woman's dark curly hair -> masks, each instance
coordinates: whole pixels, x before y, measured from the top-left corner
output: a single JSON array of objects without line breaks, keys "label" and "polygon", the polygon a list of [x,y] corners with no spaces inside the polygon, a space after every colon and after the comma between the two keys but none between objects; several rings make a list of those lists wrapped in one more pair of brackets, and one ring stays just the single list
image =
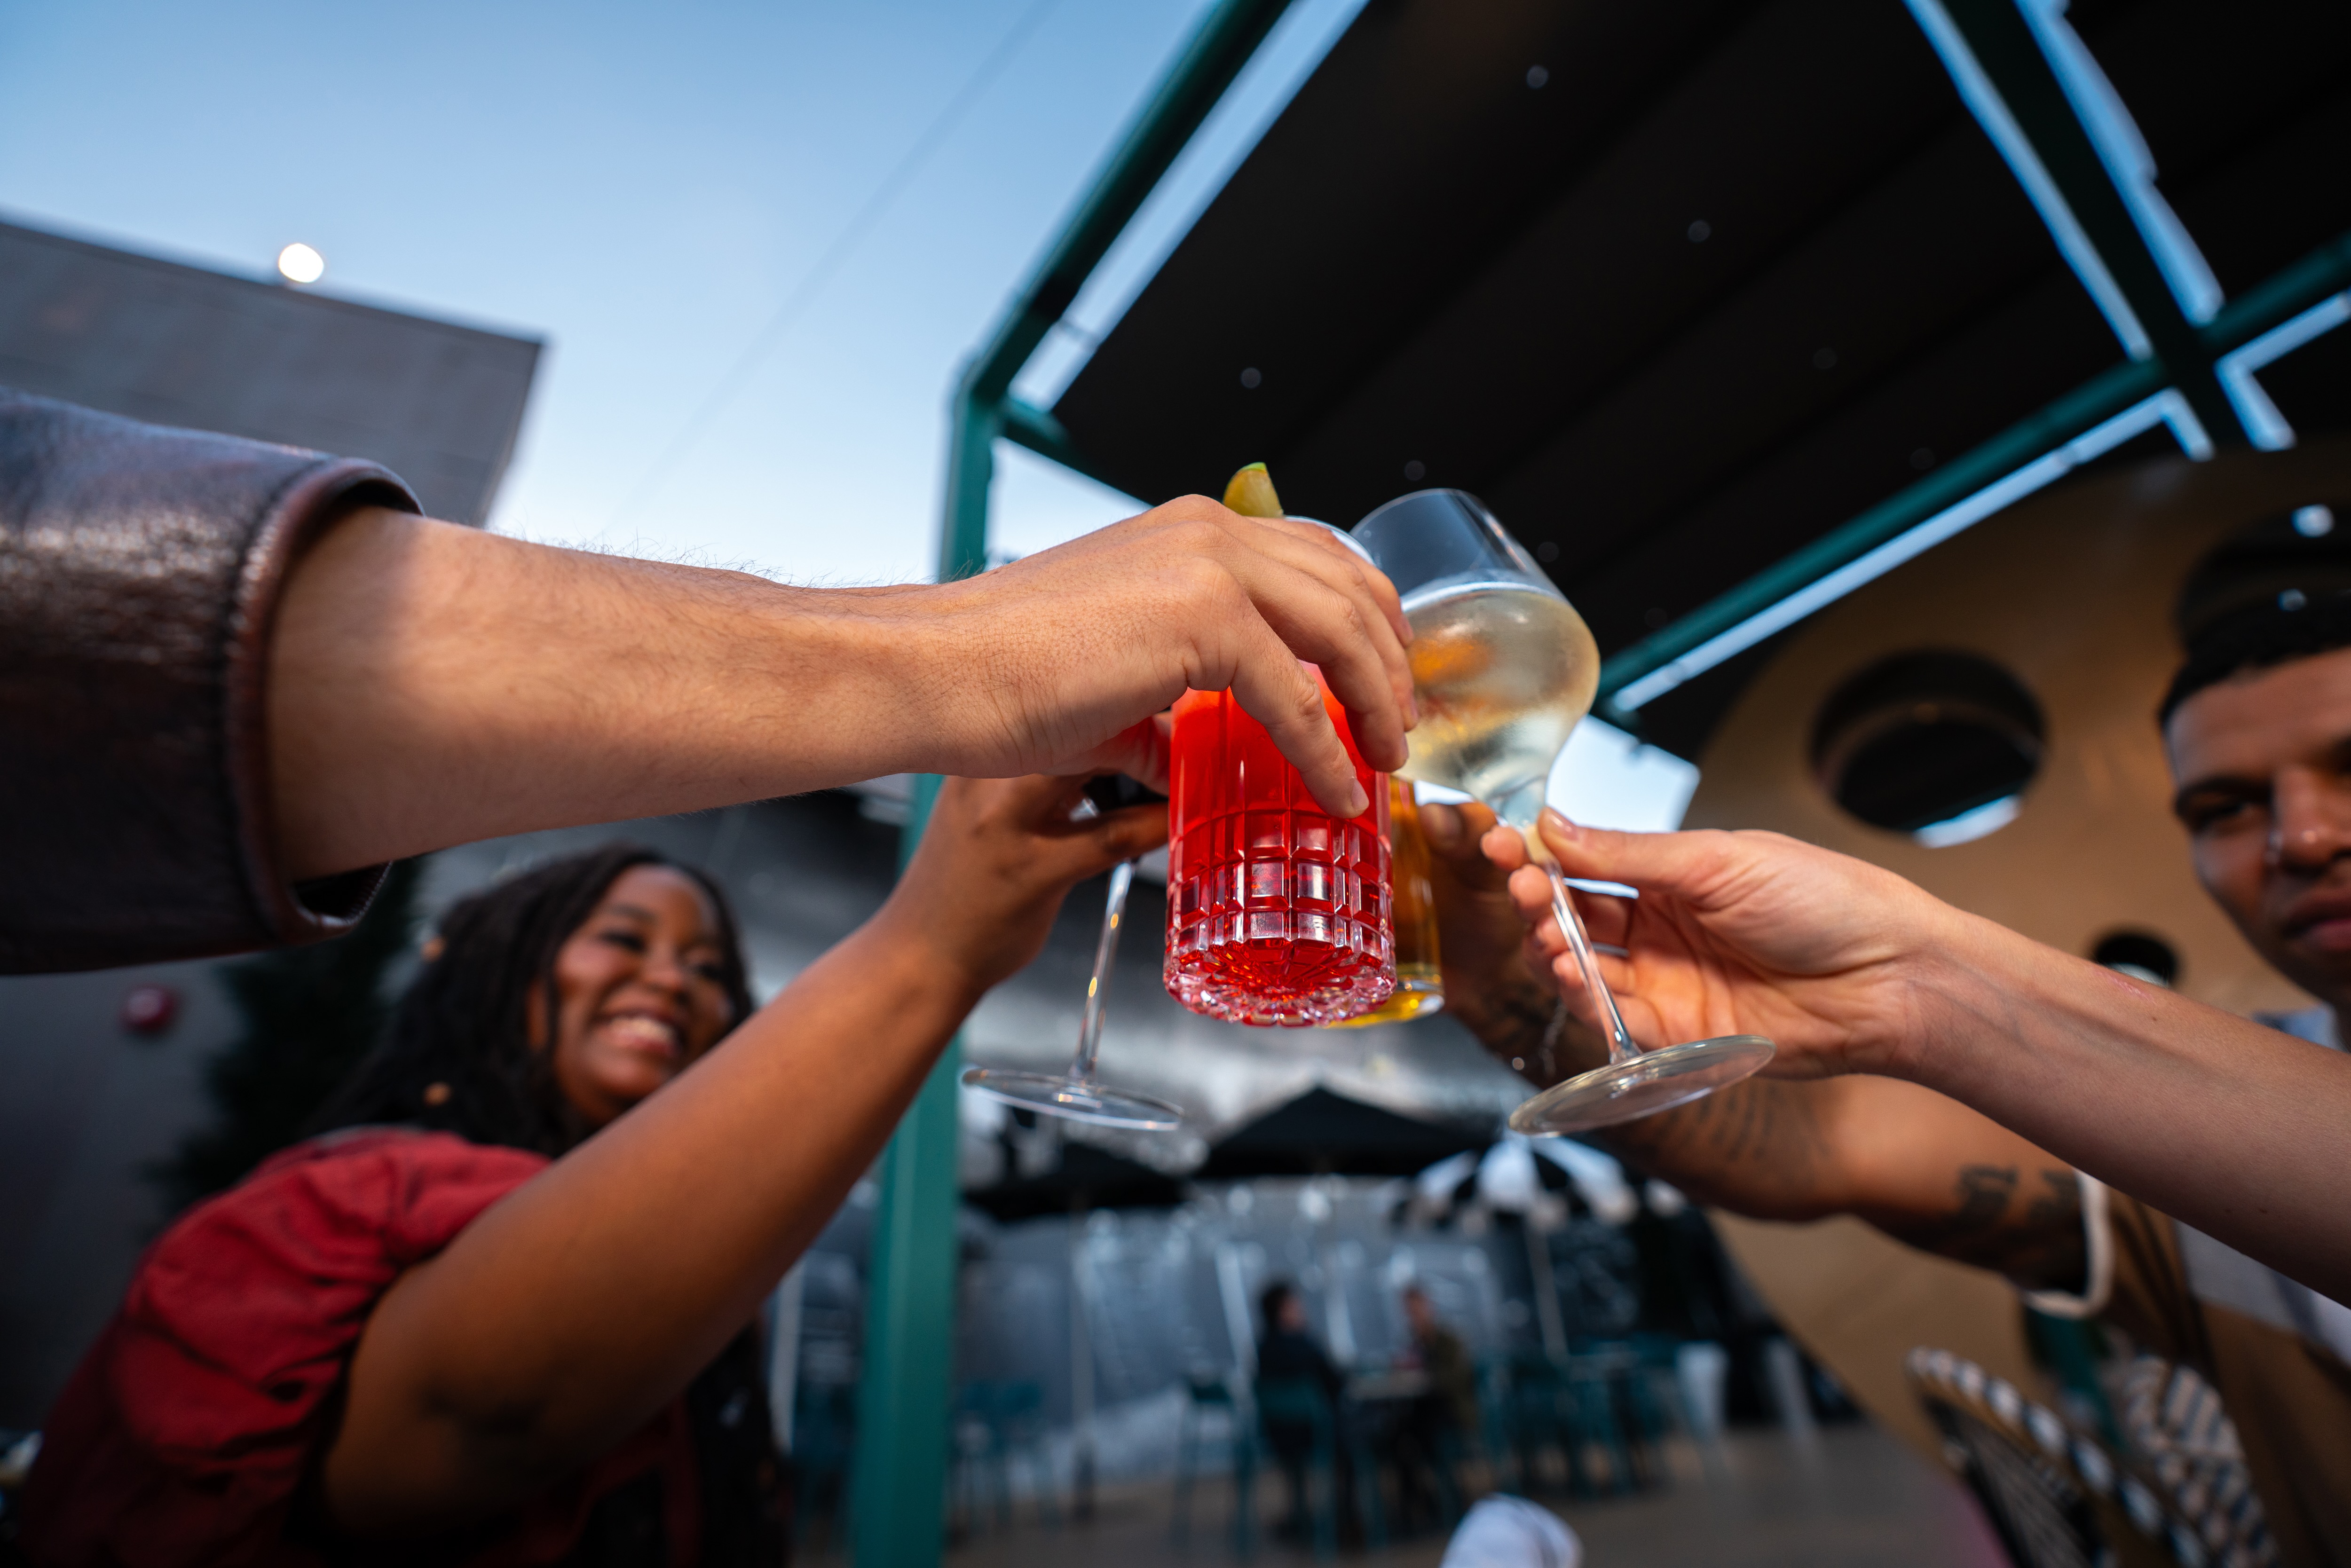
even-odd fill
[{"label": "woman's dark curly hair", "polygon": [[534,991],[543,997],[549,1019],[557,1016],[554,968],[559,950],[590,916],[616,879],[633,867],[656,864],[686,875],[704,891],[716,915],[724,985],[737,1025],[753,1010],[737,924],[722,892],[706,875],[642,846],[622,843],[551,862],[461,900],[440,920],[436,947],[396,1005],[387,1036],[332,1095],[312,1125],[313,1133],[364,1124],[402,1124],[453,1132],[475,1143],[515,1146],[558,1157],[593,1131],[561,1093],[552,1071],[551,1051],[531,1049],[528,1001]]}]

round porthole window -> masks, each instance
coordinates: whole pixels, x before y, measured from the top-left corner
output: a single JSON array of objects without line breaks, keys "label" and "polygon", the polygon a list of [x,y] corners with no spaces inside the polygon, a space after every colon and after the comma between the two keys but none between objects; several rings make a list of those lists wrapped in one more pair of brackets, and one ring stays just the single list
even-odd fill
[{"label": "round porthole window", "polygon": [[2148,932],[2125,928],[2110,932],[2095,944],[2090,956],[2093,962],[2139,979],[2168,988],[2176,985],[2182,966],[2179,956],[2168,940]]},{"label": "round porthole window", "polygon": [[2045,726],[2038,703],[2014,675],[1980,655],[1950,651],[1922,651],[1888,657],[1854,675],[1832,694],[1815,720],[1811,752],[1815,775],[1825,792],[1850,814],[1871,825],[1908,835],[1928,847],[1946,847],[1984,836],[2012,821],[2044,755]]}]

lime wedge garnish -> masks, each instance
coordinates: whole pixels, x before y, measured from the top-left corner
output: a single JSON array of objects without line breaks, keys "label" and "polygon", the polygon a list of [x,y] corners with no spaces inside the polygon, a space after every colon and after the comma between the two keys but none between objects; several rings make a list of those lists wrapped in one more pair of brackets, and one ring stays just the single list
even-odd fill
[{"label": "lime wedge garnish", "polygon": [[1234,474],[1224,491],[1223,503],[1229,510],[1243,516],[1258,517],[1279,517],[1286,516],[1264,462],[1249,464]]}]

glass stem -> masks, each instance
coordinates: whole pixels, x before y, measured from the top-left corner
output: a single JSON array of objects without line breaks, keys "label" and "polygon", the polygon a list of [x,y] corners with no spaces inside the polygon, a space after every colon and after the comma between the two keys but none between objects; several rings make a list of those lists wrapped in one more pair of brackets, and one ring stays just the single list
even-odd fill
[{"label": "glass stem", "polygon": [[1575,958],[1585,990],[1593,998],[1608,1039],[1610,1063],[1618,1065],[1641,1054],[1624,1025],[1616,1002],[1601,977],[1593,949],[1559,865],[1541,839],[1536,825],[1546,799],[1548,776],[1538,778],[1489,801],[1499,821],[1518,830],[1531,860],[1543,868],[1549,879],[1554,916]]},{"label": "glass stem", "polygon": [[1614,999],[1600,975],[1596,956],[1560,867],[1547,859],[1542,862],[1550,882],[1554,915],[1574,956],[1586,992],[1593,998],[1609,1037],[1609,1055],[1612,1065],[1630,1061],[1639,1054],[1625,1026]]},{"label": "glass stem", "polygon": [[1131,860],[1115,867],[1110,876],[1103,925],[1099,937],[1092,975],[1087,992],[1080,1040],[1069,1077],[1073,1082],[1091,1082],[1096,1063],[1106,1000],[1106,989],[1122,928],[1123,910],[1134,876],[1134,863]]}]

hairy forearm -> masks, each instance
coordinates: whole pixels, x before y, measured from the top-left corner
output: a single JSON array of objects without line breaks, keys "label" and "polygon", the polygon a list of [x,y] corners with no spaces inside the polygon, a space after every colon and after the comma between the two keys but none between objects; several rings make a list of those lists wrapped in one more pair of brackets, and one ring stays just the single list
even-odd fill
[{"label": "hairy forearm", "polygon": [[360,1532],[439,1528],[505,1506],[606,1450],[672,1398],[741,1326],[866,1169],[978,992],[923,941],[919,924],[894,903],[688,1072],[486,1213],[440,1257],[405,1276],[376,1310],[354,1361],[346,1425],[326,1464],[327,1498],[339,1524]]},{"label": "hairy forearm", "polygon": [[1985,921],[1972,921],[1918,971],[1923,1028],[1891,1054],[1885,1069],[1965,1103],[2078,1168],[2339,1300],[2351,1300],[2351,1221],[2334,1197],[2339,1172],[2351,1155],[2351,1059],[2066,956]]},{"label": "hairy forearm", "polygon": [[377,509],[346,518],[306,556],[290,580],[272,643],[268,716],[277,837],[293,876],[312,877],[501,833],[700,809],[918,768],[952,750],[958,727],[941,670],[955,661],[919,588],[874,592],[800,591],[751,576],[562,550]]}]

